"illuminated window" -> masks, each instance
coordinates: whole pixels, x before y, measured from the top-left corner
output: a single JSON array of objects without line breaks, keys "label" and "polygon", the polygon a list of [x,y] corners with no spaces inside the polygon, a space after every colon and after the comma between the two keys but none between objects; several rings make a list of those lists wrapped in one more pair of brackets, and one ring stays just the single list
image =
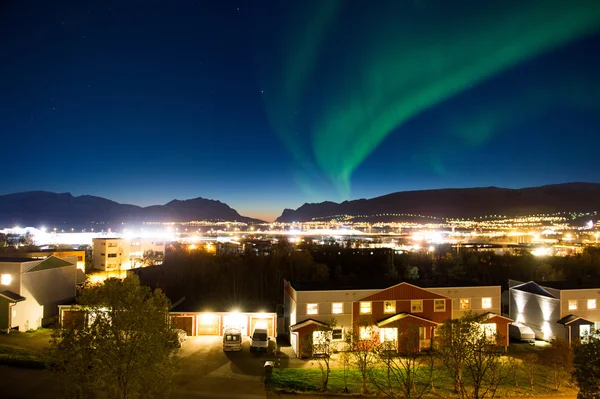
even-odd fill
[{"label": "illuminated window", "polygon": [[2,274],[0,278],[0,283],[3,285],[10,285],[12,281],[12,276],[9,274]]},{"label": "illuminated window", "polygon": [[384,313],[396,313],[396,302],[394,301],[385,301],[384,304]]},{"label": "illuminated window", "polygon": [[411,312],[414,313],[421,313],[423,310],[423,301],[421,300],[411,300]]},{"label": "illuminated window", "polygon": [[460,299],[460,310],[463,311],[467,311],[471,309],[471,304],[470,299]]},{"label": "illuminated window", "polygon": [[446,308],[446,300],[444,299],[435,299],[434,302],[434,312],[445,312]]},{"label": "illuminated window", "polygon": [[571,310],[576,310],[578,309],[578,305],[577,300],[569,300],[568,303],[568,309]]},{"label": "illuminated window", "polygon": [[318,313],[318,304],[316,303],[310,303],[308,304],[307,305],[307,309],[306,313],[309,315],[317,315]]},{"label": "illuminated window", "polygon": [[587,304],[587,308],[590,309],[596,309],[596,299],[588,299]]},{"label": "illuminated window", "polygon": [[343,312],[343,303],[332,303],[332,314],[342,314]]},{"label": "illuminated window", "polygon": [[482,298],[482,309],[488,309],[492,308],[492,299],[490,298]]},{"label": "illuminated window", "polygon": [[359,332],[360,339],[364,340],[372,338],[372,332],[371,327],[360,327]]},{"label": "illuminated window", "polygon": [[360,314],[371,314],[372,310],[372,306],[371,302],[360,302]]},{"label": "illuminated window", "polygon": [[380,341],[381,343],[388,342],[396,342],[398,338],[398,329],[396,328],[381,328],[379,329],[380,337]]}]

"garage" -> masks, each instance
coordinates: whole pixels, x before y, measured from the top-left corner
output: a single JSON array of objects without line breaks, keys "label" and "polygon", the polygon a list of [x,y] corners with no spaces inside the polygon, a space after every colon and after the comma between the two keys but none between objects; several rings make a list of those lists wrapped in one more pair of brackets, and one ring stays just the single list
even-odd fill
[{"label": "garage", "polygon": [[223,330],[230,328],[234,328],[240,330],[242,336],[246,336],[250,333],[247,331],[248,323],[248,316],[237,313],[233,313],[229,314],[225,314],[223,317]]},{"label": "garage", "polygon": [[194,316],[171,316],[171,326],[174,328],[184,330],[188,336],[193,336],[193,322]]},{"label": "garage", "polygon": [[218,315],[210,314],[203,314],[198,317],[198,324],[197,335],[221,335],[220,326],[220,318]]},{"label": "garage", "polygon": [[269,337],[275,336],[274,331],[274,317],[262,317],[250,317],[250,335],[254,329],[254,328],[258,327],[267,329],[268,335]]}]

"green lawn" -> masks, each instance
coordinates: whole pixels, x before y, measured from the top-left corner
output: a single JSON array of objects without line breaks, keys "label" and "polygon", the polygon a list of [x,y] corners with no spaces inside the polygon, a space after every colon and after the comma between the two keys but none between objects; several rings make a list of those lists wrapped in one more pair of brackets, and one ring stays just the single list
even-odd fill
[{"label": "green lawn", "polygon": [[45,363],[43,359],[44,353],[49,346],[51,330],[45,329],[41,329],[33,332],[26,333],[20,332],[12,332],[9,334],[0,334],[0,365],[39,369],[45,368]]},{"label": "green lawn", "polygon": [[[552,382],[547,379],[547,372],[541,369],[536,372],[533,392],[530,388],[528,380],[524,374],[517,373],[516,381],[512,376],[506,378],[498,390],[496,397],[506,398],[511,397],[554,396],[576,396],[576,390],[571,387],[563,387],[558,392],[553,389]],[[288,369],[275,369],[269,385],[272,389],[288,391],[305,392],[315,392],[320,391],[322,386],[321,371],[315,368],[288,368]],[[350,394],[360,394],[362,387],[362,375],[356,370],[349,370],[345,385],[344,380],[344,374],[342,369],[331,369],[328,385],[328,392],[334,394],[343,392],[346,385]],[[443,368],[437,367],[435,373],[434,392],[430,393],[428,397],[456,397],[453,393],[453,383]],[[377,393],[376,387],[369,383],[369,392],[373,394]],[[379,368],[374,372],[385,373],[385,369]]]}]

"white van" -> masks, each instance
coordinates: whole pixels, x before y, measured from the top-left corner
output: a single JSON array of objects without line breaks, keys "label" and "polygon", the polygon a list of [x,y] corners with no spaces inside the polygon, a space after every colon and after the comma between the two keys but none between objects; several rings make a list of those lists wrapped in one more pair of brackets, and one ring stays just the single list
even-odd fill
[{"label": "white van", "polygon": [[267,351],[269,342],[268,332],[267,329],[261,326],[256,326],[252,334],[251,339],[250,351],[257,351],[262,350]]},{"label": "white van", "polygon": [[239,329],[227,328],[223,335],[223,351],[242,351],[242,337],[241,333]]}]

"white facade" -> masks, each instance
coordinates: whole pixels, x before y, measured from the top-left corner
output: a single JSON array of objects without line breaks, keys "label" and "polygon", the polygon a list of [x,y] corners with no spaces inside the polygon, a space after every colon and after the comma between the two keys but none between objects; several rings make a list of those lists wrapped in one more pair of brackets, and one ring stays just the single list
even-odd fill
[{"label": "white facade", "polygon": [[481,314],[490,312],[501,315],[501,286],[482,286],[480,287],[450,287],[426,288],[426,290],[448,297],[452,299],[452,318],[457,319],[469,312],[476,314]]},{"label": "white facade", "polygon": [[9,323],[11,328],[17,328],[21,331],[38,328],[53,321],[52,319],[58,315],[58,305],[75,298],[77,279],[77,257],[72,257],[63,259],[52,256],[42,260],[0,260],[0,292],[15,294],[23,298],[9,306],[8,320],[1,324]]},{"label": "white facade", "polygon": [[143,239],[107,238],[93,238],[93,268],[98,270],[107,271],[129,270],[130,269],[143,266],[142,259],[147,251],[152,251],[163,256],[165,252],[165,241],[161,239]]}]

